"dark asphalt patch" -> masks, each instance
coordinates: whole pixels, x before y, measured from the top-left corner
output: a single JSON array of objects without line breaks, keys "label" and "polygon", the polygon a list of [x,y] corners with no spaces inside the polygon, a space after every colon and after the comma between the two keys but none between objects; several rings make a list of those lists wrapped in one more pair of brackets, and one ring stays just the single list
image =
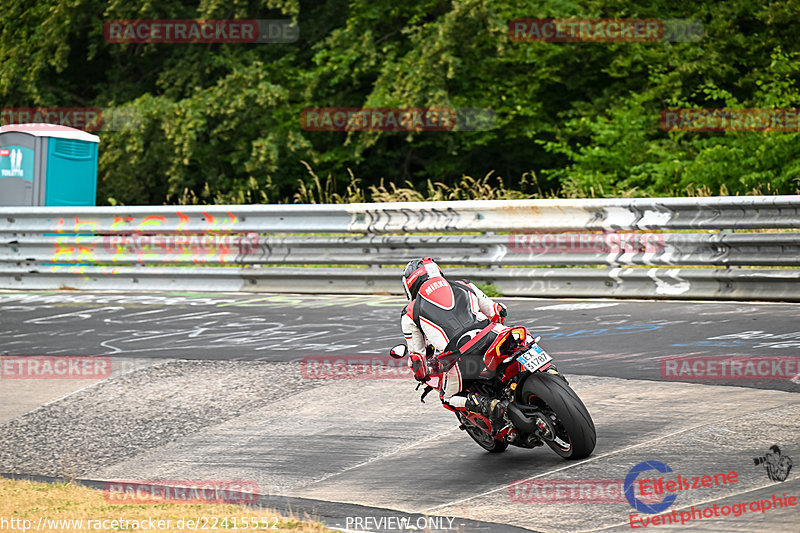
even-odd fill
[{"label": "dark asphalt patch", "polygon": [[[236,360],[297,361],[306,356],[343,355],[385,355],[391,346],[403,341],[398,324],[403,298],[384,296],[356,296],[219,294],[31,293],[0,291],[0,355],[105,355],[113,357],[171,358],[211,360]],[[524,325],[542,338],[542,343],[565,373],[665,381],[661,364],[666,357],[785,357],[798,359],[800,352],[800,305],[736,302],[506,299],[510,324]],[[665,377],[679,381],[793,391],[800,391],[800,380],[728,379],[700,380],[684,375]]]}]

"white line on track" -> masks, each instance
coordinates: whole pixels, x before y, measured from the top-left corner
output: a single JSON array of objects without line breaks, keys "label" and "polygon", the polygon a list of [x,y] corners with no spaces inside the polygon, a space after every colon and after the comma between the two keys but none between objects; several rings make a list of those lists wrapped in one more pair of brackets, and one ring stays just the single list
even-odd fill
[{"label": "white line on track", "polygon": [[375,456],[367,460],[336,472],[331,472],[318,479],[316,479],[303,486],[294,487],[294,490],[316,484],[328,479],[342,474],[348,471],[365,466],[374,462],[421,445],[452,433],[454,430],[451,429],[444,432],[439,433],[414,442],[410,444],[404,444],[386,453]]},{"label": "white line on track", "polygon": [[62,396],[46,402],[31,410],[19,415],[14,418],[0,424],[1,426],[23,416],[33,413],[50,405],[61,401],[71,396],[96,386],[99,384],[111,379],[116,379],[125,375],[147,368],[159,366],[176,361],[176,359],[154,359],[158,362],[150,363],[146,363],[129,369],[117,375],[110,376],[70,392]]},{"label": "white line on track", "polygon": [[[519,483],[526,481],[544,477],[554,473],[577,467],[578,466],[614,455],[633,449],[649,445],[668,438],[701,428],[713,423],[723,422],[737,418],[742,415],[737,414],[726,418],[709,421],[703,423],[636,444],[602,454],[552,470],[522,480],[518,480]],[[471,496],[461,499],[427,508],[417,512],[421,514],[426,514],[437,509],[457,505],[461,503],[479,498],[508,489],[508,484],[504,484],[503,486]]]}]

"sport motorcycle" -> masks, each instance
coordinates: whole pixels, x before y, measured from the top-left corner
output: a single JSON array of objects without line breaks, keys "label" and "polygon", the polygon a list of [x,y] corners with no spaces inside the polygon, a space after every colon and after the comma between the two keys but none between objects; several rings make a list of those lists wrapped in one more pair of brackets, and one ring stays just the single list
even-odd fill
[{"label": "sport motorcycle", "polygon": [[[464,430],[479,445],[491,453],[504,452],[510,444],[527,449],[546,445],[563,458],[573,460],[585,458],[591,454],[596,444],[596,430],[592,419],[584,404],[553,364],[553,359],[539,344],[541,337],[533,338],[525,327],[516,326],[503,331],[479,364],[481,368],[478,378],[465,380],[463,392],[475,392],[494,399],[508,400],[502,427],[493,428],[491,420],[480,414],[454,408],[443,402],[445,408],[454,412],[460,423],[459,429]],[[416,387],[425,386],[421,401],[433,390],[439,390],[443,375],[463,356],[459,351],[435,354],[430,346],[427,354],[434,373]],[[390,356],[400,359],[408,355],[408,348],[404,343],[390,349]],[[481,358],[468,355],[470,363]]]}]

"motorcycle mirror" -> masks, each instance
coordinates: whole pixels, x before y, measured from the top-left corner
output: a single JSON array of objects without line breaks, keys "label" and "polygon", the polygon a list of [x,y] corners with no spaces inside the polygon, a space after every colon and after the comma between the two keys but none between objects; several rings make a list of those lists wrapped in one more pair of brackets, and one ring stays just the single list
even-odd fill
[{"label": "motorcycle mirror", "polygon": [[404,344],[399,344],[391,348],[390,353],[389,351],[390,356],[396,359],[401,359],[405,357],[408,353],[408,347]]}]

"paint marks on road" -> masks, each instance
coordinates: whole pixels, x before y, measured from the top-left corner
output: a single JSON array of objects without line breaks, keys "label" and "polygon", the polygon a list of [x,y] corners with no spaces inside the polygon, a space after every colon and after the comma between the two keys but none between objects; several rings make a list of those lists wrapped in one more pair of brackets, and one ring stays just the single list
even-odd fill
[{"label": "paint marks on road", "polygon": [[620,304],[613,302],[583,302],[579,303],[566,303],[544,306],[535,308],[536,311],[543,310],[575,311],[577,310],[594,309],[616,306]]}]

